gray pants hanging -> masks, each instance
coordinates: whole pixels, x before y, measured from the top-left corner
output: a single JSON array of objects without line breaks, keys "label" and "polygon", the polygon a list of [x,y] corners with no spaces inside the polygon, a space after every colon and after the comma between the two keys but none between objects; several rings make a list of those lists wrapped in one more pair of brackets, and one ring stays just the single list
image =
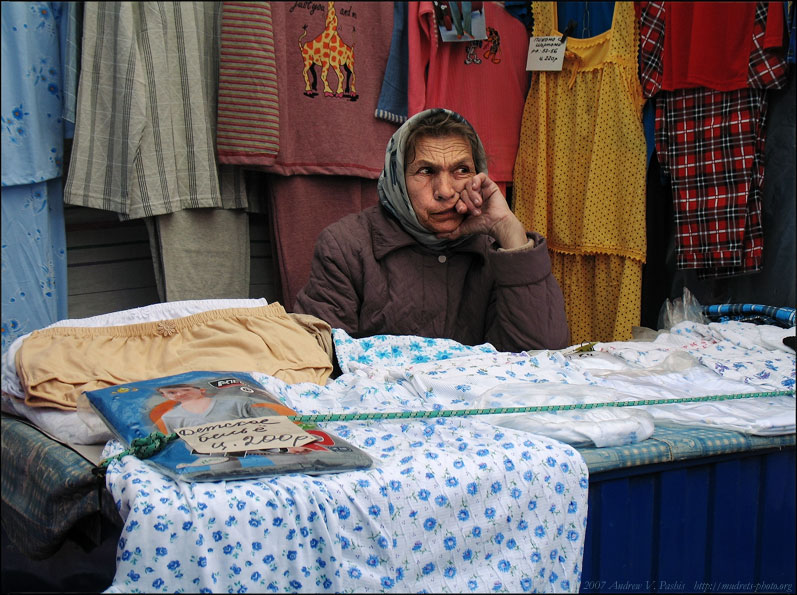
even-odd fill
[{"label": "gray pants hanging", "polygon": [[249,298],[250,270],[250,250],[248,213],[242,210],[203,208],[182,210],[173,213],[146,218],[158,293],[162,302],[198,299]]}]

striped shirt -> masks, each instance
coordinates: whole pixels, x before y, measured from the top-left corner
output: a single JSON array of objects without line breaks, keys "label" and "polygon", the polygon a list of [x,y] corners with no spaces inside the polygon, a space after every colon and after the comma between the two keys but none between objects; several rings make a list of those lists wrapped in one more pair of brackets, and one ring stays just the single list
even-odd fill
[{"label": "striped shirt", "polygon": [[220,162],[229,164],[272,165],[279,149],[279,106],[273,30],[270,3],[234,2],[223,2],[218,108],[218,154]]},{"label": "striped shirt", "polygon": [[237,192],[221,192],[215,145],[221,2],[91,2],[85,3],[83,40],[75,135],[64,199],[65,203],[118,212],[125,219],[153,216],[199,207],[243,208],[247,206],[243,183],[225,184]]}]

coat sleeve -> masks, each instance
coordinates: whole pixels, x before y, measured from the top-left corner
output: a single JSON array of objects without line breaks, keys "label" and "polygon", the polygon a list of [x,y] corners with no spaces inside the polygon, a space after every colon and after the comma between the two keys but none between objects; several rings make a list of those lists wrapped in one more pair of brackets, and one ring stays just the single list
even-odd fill
[{"label": "coat sleeve", "polygon": [[357,264],[357,258],[353,248],[341,243],[336,235],[331,229],[327,228],[319,236],[316,242],[311,267],[310,277],[307,283],[298,293],[294,310],[298,313],[311,314],[325,321],[333,328],[341,328],[354,337],[359,331],[359,315],[362,297],[361,284],[362,270]]},{"label": "coat sleeve", "polygon": [[534,232],[528,235],[536,242],[534,247],[515,250],[497,250],[490,253],[490,264],[493,268],[495,276],[494,291],[486,318],[485,340],[501,351],[521,351],[533,349],[560,349],[569,346],[570,334],[566,318],[563,294],[556,279],[553,275],[546,240],[540,235]]}]

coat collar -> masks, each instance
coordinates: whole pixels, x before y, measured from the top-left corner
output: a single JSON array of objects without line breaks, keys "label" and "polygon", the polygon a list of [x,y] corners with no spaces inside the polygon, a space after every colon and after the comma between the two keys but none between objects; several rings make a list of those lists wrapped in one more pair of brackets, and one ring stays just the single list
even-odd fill
[{"label": "coat collar", "polygon": [[[376,259],[380,260],[393,251],[407,247],[413,247],[425,253],[433,254],[437,253],[422,246],[400,226],[397,220],[384,209],[381,205],[377,205],[369,216],[372,231],[371,236],[373,253]],[[477,256],[483,261],[490,241],[487,236],[480,234],[472,237],[445,253],[470,253]]]}]

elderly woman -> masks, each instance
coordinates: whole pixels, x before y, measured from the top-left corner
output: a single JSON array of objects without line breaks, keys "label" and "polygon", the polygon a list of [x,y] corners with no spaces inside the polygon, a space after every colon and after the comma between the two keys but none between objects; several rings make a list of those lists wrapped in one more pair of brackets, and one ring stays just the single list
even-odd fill
[{"label": "elderly woman", "polygon": [[409,118],[388,142],[384,169],[378,181],[380,204],[348,216],[327,227],[317,239],[309,281],[297,296],[296,312],[312,314],[356,337],[385,334],[448,338],[470,346],[488,342],[500,350],[558,349],[568,345],[569,335],[562,293],[552,273],[545,239],[536,232],[527,232],[511,210],[498,186],[487,175],[485,150],[475,130],[461,115],[445,109],[430,109]]}]

